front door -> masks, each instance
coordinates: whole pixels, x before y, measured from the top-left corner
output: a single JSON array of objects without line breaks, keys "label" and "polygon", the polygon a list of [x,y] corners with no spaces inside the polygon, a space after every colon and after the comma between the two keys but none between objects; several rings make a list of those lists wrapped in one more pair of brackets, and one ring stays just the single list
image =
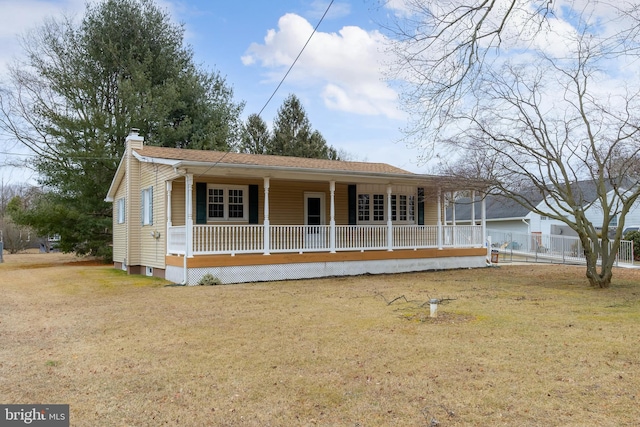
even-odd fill
[{"label": "front door", "polygon": [[325,248],[326,242],[325,234],[326,232],[325,226],[324,203],[324,193],[305,193],[305,248],[316,248],[318,249]]}]

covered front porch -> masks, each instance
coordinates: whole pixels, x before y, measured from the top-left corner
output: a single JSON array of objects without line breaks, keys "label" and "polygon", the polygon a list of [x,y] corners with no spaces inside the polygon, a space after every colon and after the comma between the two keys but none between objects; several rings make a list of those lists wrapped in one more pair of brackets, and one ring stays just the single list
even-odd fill
[{"label": "covered front porch", "polygon": [[[256,212],[248,214],[261,222],[256,224],[218,223],[210,220],[203,224],[194,224],[194,208],[199,204],[194,199],[194,177],[188,173],[184,179],[184,195],[180,191],[179,204],[172,201],[173,185],[169,181],[167,191],[167,279],[194,285],[204,273],[211,273],[225,283],[259,280],[273,280],[371,273],[388,273],[420,270],[485,266],[487,258],[485,216],[482,208],[479,220],[470,225],[445,225],[443,220],[445,193],[441,187],[413,187],[415,196],[398,195],[393,191],[400,187],[390,183],[384,184],[384,195],[373,195],[379,207],[384,207],[384,211],[376,212],[375,218],[384,218],[381,224],[361,223],[365,202],[355,186],[337,182],[314,183],[310,191],[300,190],[299,224],[273,224],[271,218],[275,216],[277,222],[282,222],[286,216],[281,205],[283,197],[277,196],[278,206],[272,203],[271,192],[280,193],[292,184],[278,180],[274,190],[273,182],[268,176],[262,179],[259,218]],[[347,213],[346,199],[356,199],[355,214]],[[184,224],[173,225],[174,213],[184,219]],[[372,188],[370,182],[359,188]],[[180,210],[180,205],[184,206],[184,215]]]}]

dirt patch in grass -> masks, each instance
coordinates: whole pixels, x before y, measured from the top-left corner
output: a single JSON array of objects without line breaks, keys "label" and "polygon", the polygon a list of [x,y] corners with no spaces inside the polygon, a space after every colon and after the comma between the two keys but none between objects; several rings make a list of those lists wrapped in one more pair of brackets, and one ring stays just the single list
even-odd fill
[{"label": "dirt patch in grass", "polygon": [[[8,257],[0,267],[0,393],[3,403],[69,403],[72,426],[172,425],[279,426],[286,425],[397,426],[636,426],[640,420],[640,333],[640,271],[616,269],[613,288],[606,290],[588,288],[582,267],[528,265],[481,269],[205,287],[176,287],[154,278],[127,275],[108,266],[91,266],[43,258],[53,254],[41,254],[30,260],[41,268],[26,268]],[[434,298],[451,300],[439,306],[437,319],[429,318],[429,300]]]}]

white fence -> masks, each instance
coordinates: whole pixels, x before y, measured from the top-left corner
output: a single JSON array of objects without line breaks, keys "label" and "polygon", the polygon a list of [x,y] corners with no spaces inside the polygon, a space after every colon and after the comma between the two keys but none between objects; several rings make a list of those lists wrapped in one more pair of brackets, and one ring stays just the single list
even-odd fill
[{"label": "white fence", "polygon": [[[514,233],[488,229],[487,232],[491,239],[493,250],[499,250],[504,261],[523,258],[527,260],[562,263],[585,263],[584,248],[578,237],[572,236]],[[634,256],[633,249],[633,242],[622,240],[616,258],[616,265],[633,265]]]},{"label": "white fence", "polygon": [[[447,226],[395,225],[390,228],[385,225],[337,225],[333,228],[327,225],[317,226],[293,225],[271,225],[268,229],[268,245],[265,239],[265,225],[194,225],[192,236],[192,251],[194,255],[205,254],[277,253],[292,252],[318,252],[339,251],[413,249],[447,247],[482,247],[484,243],[481,226]],[[167,254],[185,254],[187,235],[185,226],[173,226],[168,228]]]}]

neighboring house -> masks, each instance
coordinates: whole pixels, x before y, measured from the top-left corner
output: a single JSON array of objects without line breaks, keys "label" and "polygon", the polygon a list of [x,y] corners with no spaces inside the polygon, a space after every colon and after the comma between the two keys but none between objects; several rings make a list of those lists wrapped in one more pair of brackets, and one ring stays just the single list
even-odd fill
[{"label": "neighboring house", "polygon": [[[486,208],[486,227],[489,229],[504,232],[511,232],[527,234],[536,231],[532,229],[532,221],[535,225],[540,222],[539,215],[534,214],[528,209],[519,204],[513,200],[503,196],[495,195],[487,195],[484,199],[480,196],[472,197],[455,197],[455,204],[451,203],[447,207],[446,212],[447,224],[456,225],[461,225],[472,224],[472,218],[476,220],[473,223],[477,224],[481,218],[481,206],[484,200]],[[476,200],[472,204],[471,200]],[[535,216],[539,218],[531,218]]]},{"label": "neighboring house", "polygon": [[[550,218],[533,212],[508,197],[497,195],[487,195],[485,199],[487,228],[493,231],[526,234],[559,235],[575,236],[577,235],[570,227],[560,220]],[[576,197],[581,199],[587,219],[599,229],[603,221],[603,211],[597,199],[596,187],[592,181],[580,181],[573,184]],[[446,208],[447,225],[470,224],[474,211],[479,213],[480,197],[475,197],[475,205],[471,203],[471,197],[457,197],[454,209],[452,204]],[[625,228],[640,225],[640,202],[637,202],[627,214],[625,220]],[[550,210],[547,204],[556,205],[552,200],[545,202],[539,192],[531,192],[529,198],[541,211]],[[618,214],[614,211],[609,227],[618,227]],[[607,187],[609,201],[613,196],[613,188]]]},{"label": "neighboring house", "polygon": [[207,272],[223,283],[233,283],[347,275],[403,272],[436,269],[479,267],[486,265],[485,228],[481,220],[477,225],[444,226],[442,193],[469,188],[450,178],[416,174],[385,164],[218,152],[145,146],[136,130],[126,138],[126,148],[105,200],[113,202],[113,257],[115,266],[131,273],[159,276],[176,283],[197,284]]}]

